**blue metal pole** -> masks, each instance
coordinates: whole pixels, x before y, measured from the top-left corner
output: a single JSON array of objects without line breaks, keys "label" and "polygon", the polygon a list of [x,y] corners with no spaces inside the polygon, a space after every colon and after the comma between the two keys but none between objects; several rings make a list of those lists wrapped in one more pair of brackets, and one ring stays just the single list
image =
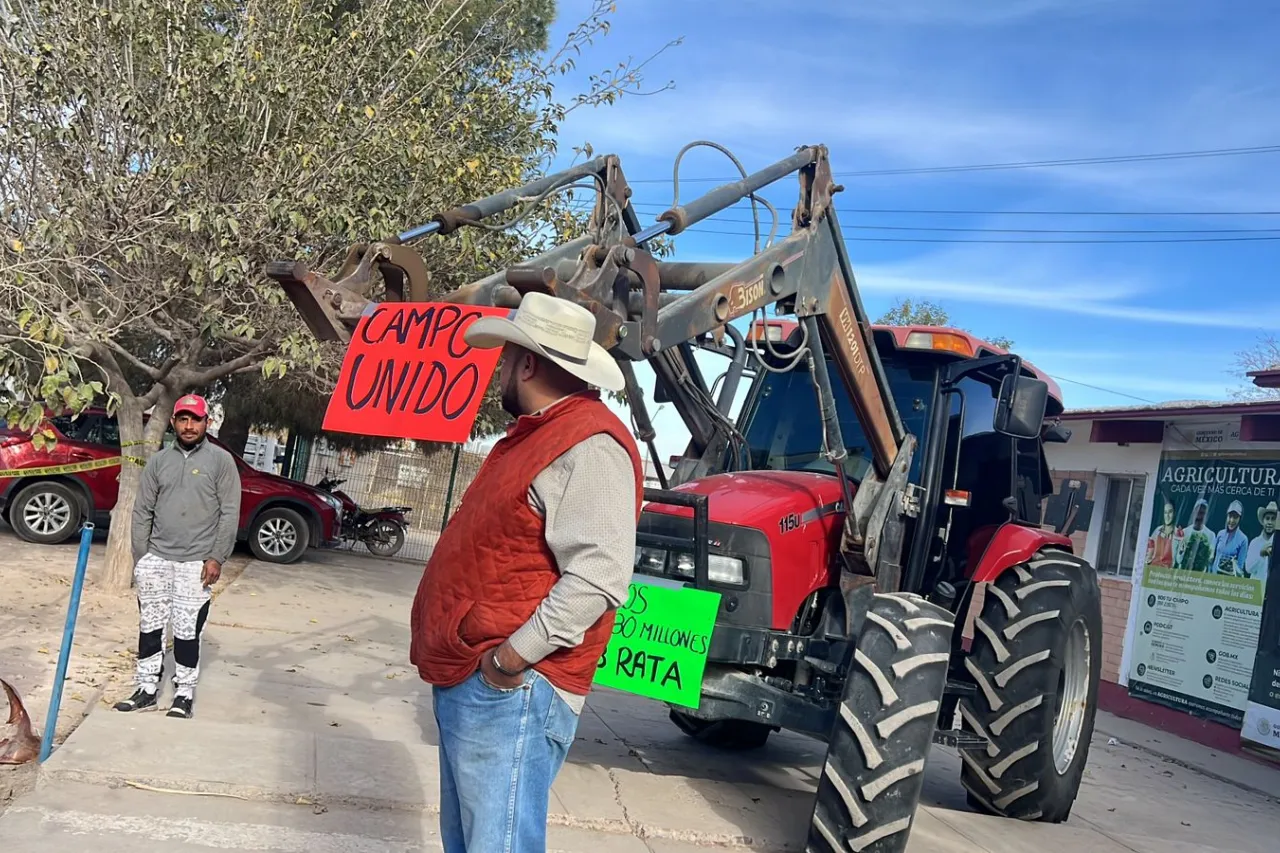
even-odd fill
[{"label": "blue metal pole", "polygon": [[82,528],[77,564],[71,590],[71,594],[45,729],[38,761],[42,763],[48,758],[52,748],[64,682],[72,648],[79,603],[84,581],[94,528],[94,524],[86,521]]}]

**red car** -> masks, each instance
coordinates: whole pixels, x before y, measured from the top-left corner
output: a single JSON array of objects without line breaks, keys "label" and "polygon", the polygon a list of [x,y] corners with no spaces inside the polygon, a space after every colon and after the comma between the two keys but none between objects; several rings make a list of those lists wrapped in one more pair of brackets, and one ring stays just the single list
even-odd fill
[{"label": "red car", "polygon": [[[83,519],[105,527],[118,496],[118,465],[74,472],[43,472],[39,469],[112,458],[121,454],[117,419],[101,409],[89,409],[77,417],[59,416],[49,418],[48,424],[57,434],[56,444],[41,451],[32,444],[30,434],[0,424],[0,471],[31,470],[31,474],[0,476],[0,514],[23,540],[41,543],[60,543],[76,535]],[[250,467],[234,453],[242,485],[238,540],[247,543],[255,556],[261,560],[288,564],[299,559],[309,547],[337,544],[342,506],[338,499],[314,487]],[[222,446],[215,437],[208,439]]]}]

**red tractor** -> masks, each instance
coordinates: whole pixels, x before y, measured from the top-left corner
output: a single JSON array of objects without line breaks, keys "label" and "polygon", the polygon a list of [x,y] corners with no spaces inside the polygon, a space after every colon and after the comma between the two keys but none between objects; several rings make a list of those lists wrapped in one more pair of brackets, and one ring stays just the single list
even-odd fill
[{"label": "red tractor", "polygon": [[[722,594],[698,708],[671,708],[672,720],[693,737],[733,750],[759,746],[777,728],[800,731],[829,743],[806,846],[809,850],[896,853],[905,849],[932,743],[954,745],[963,759],[962,782],[975,809],[1014,818],[1057,822],[1067,819],[1081,782],[1094,722],[1101,657],[1101,596],[1094,569],[1072,553],[1070,539],[1039,524],[1041,502],[1051,488],[1043,445],[1069,436],[1053,419],[1063,408],[1057,385],[1020,358],[955,329],[871,326],[863,309],[832,201],[836,191],[824,146],[805,146],[787,159],[663,213],[654,226],[640,227],[617,158],[610,155],[445,213],[389,241],[353,247],[336,282],[289,261],[268,266],[318,337],[347,341],[381,274],[387,300],[429,301],[425,269],[406,241],[451,232],[588,178],[599,190],[589,233],[532,260],[437,298],[447,301],[514,307],[532,289],[586,305],[597,317],[597,339],[621,364],[638,435],[653,450],[654,431],[631,362],[645,360],[655,372],[655,398],[676,408],[692,437],[669,482],[648,491],[637,537],[636,572],[651,582],[695,586]],[[801,188],[788,235],[739,265],[658,262],[644,246],[660,235],[672,236],[745,198],[757,203],[759,189],[795,171]],[[694,353],[702,348],[728,357],[726,373],[708,386]],[[739,416],[730,417],[738,388],[747,372],[754,375]],[[769,308],[791,319],[759,319],[744,330],[735,324]]]}]

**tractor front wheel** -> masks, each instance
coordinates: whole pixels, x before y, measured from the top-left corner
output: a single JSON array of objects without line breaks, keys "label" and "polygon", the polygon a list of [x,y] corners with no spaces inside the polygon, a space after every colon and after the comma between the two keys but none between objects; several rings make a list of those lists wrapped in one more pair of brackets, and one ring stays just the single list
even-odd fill
[{"label": "tractor front wheel", "polygon": [[817,853],[903,853],[923,786],[925,768],[945,689],[954,623],[954,614],[919,597],[905,594],[876,594],[866,616],[831,735],[810,826],[807,850]]},{"label": "tractor front wheel", "polygon": [[1086,561],[1062,550],[1044,549],[1027,562],[1013,567],[987,586],[981,613],[976,619],[972,650],[963,664],[978,688],[974,696],[961,699],[960,712],[964,728],[989,739],[986,748],[962,751],[962,780],[972,806],[987,813],[1025,820],[1060,822],[1068,818],[1082,779],[1095,722],[1101,663],[1102,626],[1100,589],[1095,571]]}]

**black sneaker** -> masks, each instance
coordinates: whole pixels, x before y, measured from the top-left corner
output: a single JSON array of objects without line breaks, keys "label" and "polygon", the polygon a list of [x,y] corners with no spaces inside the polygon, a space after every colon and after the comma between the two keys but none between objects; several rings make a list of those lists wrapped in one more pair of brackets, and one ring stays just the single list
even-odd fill
[{"label": "black sneaker", "polygon": [[116,703],[114,707],[116,711],[125,712],[154,708],[157,704],[157,692],[149,693],[142,688],[138,688],[133,695],[126,699]]},{"label": "black sneaker", "polygon": [[189,719],[192,715],[193,698],[182,696],[174,696],[171,707],[165,716],[178,718]]}]

